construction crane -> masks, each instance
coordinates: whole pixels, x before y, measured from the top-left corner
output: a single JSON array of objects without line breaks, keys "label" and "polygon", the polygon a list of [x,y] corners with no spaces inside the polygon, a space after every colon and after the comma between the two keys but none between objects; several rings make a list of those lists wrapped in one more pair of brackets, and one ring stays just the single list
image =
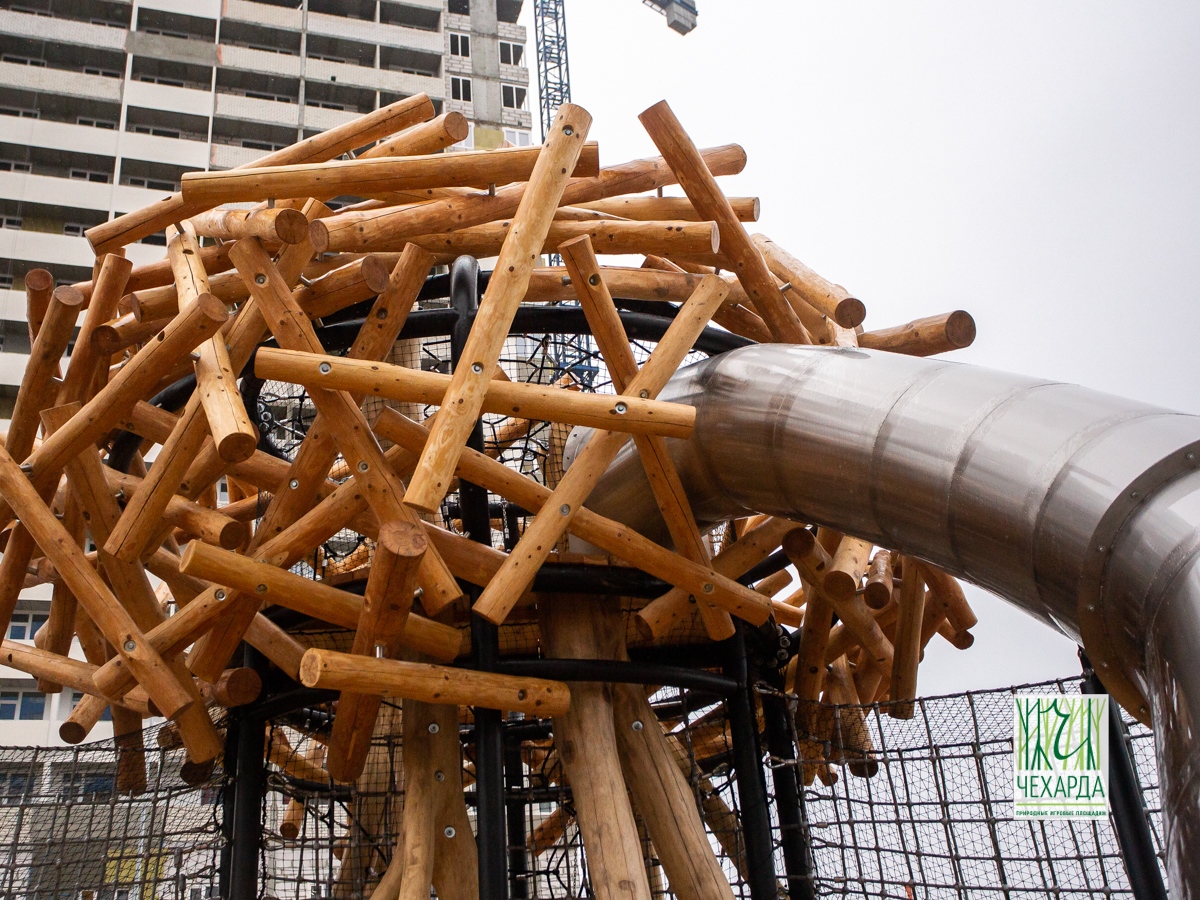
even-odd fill
[{"label": "construction crane", "polygon": [[[563,104],[570,101],[570,88],[565,11],[565,0],[534,0],[533,5],[538,75],[541,133],[543,142],[557,109]],[[697,23],[697,9],[693,0],[643,0],[644,4],[659,11],[666,17],[668,27],[683,35],[694,29]]]}]

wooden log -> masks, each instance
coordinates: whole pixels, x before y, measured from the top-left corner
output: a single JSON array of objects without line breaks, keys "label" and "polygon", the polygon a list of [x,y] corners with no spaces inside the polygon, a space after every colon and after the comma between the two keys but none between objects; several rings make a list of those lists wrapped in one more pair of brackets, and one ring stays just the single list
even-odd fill
[{"label": "wooden log", "polygon": [[956,632],[948,621],[941,621],[936,632],[958,649],[963,650],[969,649],[974,644],[974,636],[968,631]]},{"label": "wooden log", "polygon": [[[580,203],[581,208],[627,219],[640,220],[662,220],[705,221],[687,197],[627,196]],[[734,214],[740,222],[757,222],[760,210],[760,202],[758,197],[726,198]]]},{"label": "wooden log", "polygon": [[[303,829],[303,822],[306,810],[306,802],[302,797],[294,796],[290,799],[280,826],[280,835],[287,840],[294,840],[299,837]],[[317,768],[322,768],[324,764],[326,749],[325,745],[316,740],[310,739],[305,747],[304,752],[305,764]]]},{"label": "wooden log", "polygon": [[16,397],[5,443],[6,450],[14,459],[25,460],[33,450],[42,411],[54,404],[60,386],[55,379],[60,362],[70,340],[84,299],[79,291],[66,287],[56,288],[48,302]]},{"label": "wooden log", "polygon": [[[260,602],[275,603],[324,621],[350,628],[358,627],[363,605],[363,598],[265,563],[214,548],[194,540],[188,544],[181,559],[180,572],[253,594]],[[446,662],[453,661],[460,653],[462,637],[458,630],[414,614],[409,614],[396,641]]]},{"label": "wooden log", "polygon": [[93,677],[97,667],[89,663],[35,647],[23,642],[6,640],[0,641],[0,663],[40,679],[48,681],[85,693],[98,693]]},{"label": "wooden log", "polygon": [[859,338],[859,346],[868,349],[886,351],[924,357],[964,348],[972,344],[976,335],[975,321],[966,311],[958,310],[953,312],[916,320],[901,326],[863,333]]},{"label": "wooden log", "polygon": [[889,551],[882,549],[877,551],[871,560],[867,575],[866,583],[863,594],[864,600],[867,606],[874,610],[882,609],[888,605],[892,597],[893,583],[893,575],[891,555]]},{"label": "wooden log", "polygon": [[36,268],[26,272],[23,282],[26,293],[27,319],[28,334],[31,346],[35,343],[48,309],[55,287],[54,276],[47,269]]},{"label": "wooden log", "polygon": [[674,894],[682,900],[731,900],[732,891],[709,842],[691,785],[675,761],[675,754],[640,685],[613,684],[613,717],[622,770],[636,810],[644,821]]},{"label": "wooden log", "polygon": [[134,313],[127,313],[112,321],[99,326],[92,332],[91,341],[97,353],[105,357],[110,357],[127,349],[144,343],[168,325],[168,319],[159,319],[143,322],[138,321]]},{"label": "wooden log", "polygon": [[[582,508],[572,520],[570,530],[587,541],[672,584],[679,586],[685,601],[688,596],[710,596],[715,603],[749,621],[760,623],[766,620],[768,612],[759,595],[725,577],[663,548],[624,525]],[[470,448],[464,450],[457,472],[458,476],[492,491],[525,509],[536,512],[542,509],[552,492],[541,484]],[[429,430],[388,408],[375,424],[376,433],[414,453],[419,453],[425,445]],[[439,547],[459,576],[481,586],[489,582],[499,567],[469,573],[465,560],[453,560],[445,547]],[[437,530],[429,530],[436,545],[443,537]],[[475,553],[479,546],[464,542]]]},{"label": "wooden log", "polygon": [[926,563],[917,561],[916,565],[924,582],[928,585],[934,602],[940,607],[956,633],[964,633],[977,624],[978,620],[966,599],[961,587],[955,579],[943,571]]},{"label": "wooden log", "polygon": [[265,241],[287,244],[297,244],[309,237],[309,222],[300,210],[288,208],[264,208],[260,209],[215,209],[200,213],[187,219],[196,236],[228,241],[235,241],[247,237],[256,237]]},{"label": "wooden log", "polygon": [[138,681],[147,687],[156,704],[167,718],[176,718],[192,705],[192,697],[172,674],[163,659],[147,642],[145,636],[84,558],[83,554],[41,499],[22,471],[7,453],[0,451],[0,491],[38,545],[42,547],[74,594],[113,645]]},{"label": "wooden log", "polygon": [[789,343],[811,343],[791,308],[782,298],[764,260],[737,217],[694,144],[664,100],[639,114],[639,119],[674,172],[692,204],[704,220],[717,222],[722,253],[734,261],[734,271],[776,340]]},{"label": "wooden log", "polygon": [[[787,532],[797,527],[796,523],[780,518],[768,518],[731,544],[723,548],[712,560],[712,568],[718,575],[731,579],[739,577],[775,550]],[[689,594],[678,587],[653,601],[637,613],[634,622],[640,633],[649,640],[664,636],[673,627],[690,616],[694,593]]]},{"label": "wooden log", "polygon": [[[345,124],[320,133],[248,164],[247,168],[260,168],[314,162],[331,159],[434,116],[435,110],[428,96],[423,93],[396,102]],[[185,218],[196,215],[207,207],[186,203],[180,193],[175,193],[152,205],[89,229],[85,234],[97,254],[137,241]]]},{"label": "wooden log", "polygon": [[[562,243],[559,249],[594,337],[608,368],[618,394],[625,394],[628,386],[637,376],[638,368],[614,302],[602,278],[590,238],[585,236]],[[693,562],[706,566],[710,565],[710,556],[663,438],[660,433],[635,435],[634,441],[657,504],[666,524],[676,551]],[[710,638],[721,641],[734,635],[735,630],[728,612],[715,606],[702,596],[697,602],[703,624]]]},{"label": "wooden log", "polygon": [[241,667],[224,670],[217,682],[200,682],[200,692],[205,701],[211,704],[216,704],[227,709],[245,705],[254,702],[260,695],[262,688],[261,676],[253,669]]},{"label": "wooden log", "polygon": [[827,316],[842,327],[852,329],[861,324],[865,317],[865,305],[842,287],[828,281],[789,254],[781,247],[762,234],[755,234],[752,239],[762,253],[771,272],[787,284],[806,302],[820,313]]},{"label": "wooden log", "polygon": [[[52,592],[51,605],[47,620],[35,636],[35,644],[42,649],[65,656],[69,655],[74,634],[78,603],[70,588],[55,576]],[[85,524],[78,500],[73,493],[68,495],[62,522],[66,530],[78,546],[82,546],[85,538]],[[61,683],[39,680],[38,689],[49,694],[61,691]],[[43,558],[46,568],[53,569],[49,561]]]},{"label": "wooden log", "polygon": [[90,398],[93,383],[100,368],[107,367],[107,360],[101,357],[91,343],[91,336],[96,328],[113,318],[132,269],[132,264],[120,255],[108,254],[102,258],[94,292],[89,302],[59,394],[60,403],[68,403],[77,400],[83,402]]},{"label": "wooden log", "polygon": [[469,122],[460,112],[447,112],[429,121],[409,128],[381,142],[359,155],[358,159],[367,159],[434,154],[443,149],[466,139],[469,133]]},{"label": "wooden log", "polygon": [[814,555],[812,534],[806,529],[796,529],[787,533],[783,539],[783,549],[800,573],[805,585],[808,598],[800,647],[797,655],[794,690],[800,699],[796,714],[803,730],[812,732],[816,726],[814,705],[819,697],[825,671],[825,654],[832,625],[833,605],[821,586],[823,571],[827,566],[827,555]]},{"label": "wooden log", "polygon": [[[502,622],[516,600],[530,583],[551,550],[570,525],[572,519],[626,439],[622,434],[609,431],[596,431],[553,492],[542,512],[531,522],[498,574],[485,589],[473,608],[476,613],[497,624]],[[639,373],[626,387],[625,396],[655,397],[674,372],[715,309],[724,299],[726,289],[718,278],[705,281],[679,312]],[[433,441],[432,435],[422,459],[428,457]],[[711,588],[703,596],[713,600]]]},{"label": "wooden log", "polygon": [[891,703],[888,708],[889,716],[899,719],[911,719],[915,711],[912,701],[916,698],[917,672],[921,648],[920,644],[926,594],[919,567],[911,557],[903,560],[903,580],[900,594],[895,643],[896,655],[891,674],[890,689]]},{"label": "wooden log", "polygon": [[[562,243],[585,235],[591,237],[598,252],[610,255],[635,254],[654,254],[668,258],[712,255],[719,247],[720,235],[714,223],[666,221],[647,222],[612,220],[578,222],[554,220],[541,244],[533,248],[534,253],[552,253]],[[455,258],[465,254],[484,258],[498,255],[512,226],[508,220],[463,229],[447,233],[408,235],[400,241],[414,243],[437,255],[439,260]],[[378,250],[389,250],[395,245],[389,242],[379,245]]]},{"label": "wooden log", "polygon": [[[118,309],[121,314],[126,314],[134,311],[131,302],[135,293],[166,286],[173,288],[174,278],[169,259],[164,259],[152,263],[134,266],[126,286],[126,295],[121,298]],[[201,260],[210,277],[225,272],[231,268],[232,264],[228,259],[228,245],[216,244],[201,249]],[[74,287],[82,291],[86,298],[90,298],[93,288],[93,281],[76,283]]]},{"label": "wooden log", "polygon": [[[352,472],[355,481],[382,523],[397,521],[420,526],[420,518],[402,502],[403,485],[392,471],[361,410],[351,397],[341,392],[313,389],[308,393],[314,404],[327,419],[334,438]],[[279,343],[288,349],[324,353],[312,324],[297,307],[279,272],[257,242],[252,239],[236,244],[230,254],[263,311]],[[460,596],[462,592],[436,551],[431,551],[423,557],[421,565],[421,584],[425,594],[444,605]]]},{"label": "wooden log", "polygon": [[[686,439],[691,433],[695,415],[694,407],[627,396],[616,400],[608,395],[582,393],[549,386],[489,379],[482,398],[481,411],[639,434],[655,434]],[[256,354],[255,373],[258,377],[302,384],[310,388],[345,392],[408,402],[443,406],[452,384],[452,376],[379,362],[333,357],[323,354],[263,348]]]},{"label": "wooden log", "polygon": [[[368,255],[332,271],[297,289],[294,293],[295,300],[310,318],[318,319],[375,296],[387,289],[389,284],[389,271],[383,259],[376,255]],[[433,263],[432,257],[429,257],[429,266]]]},{"label": "wooden log", "polygon": [[826,702],[838,705],[832,711],[833,758],[847,760],[851,773],[859,777],[868,778],[877,774],[879,768],[872,739],[846,659],[843,655],[829,666]]},{"label": "wooden log", "polygon": [[[406,523],[392,523],[380,529],[351,653],[374,657],[379,647],[385,655],[394,655],[394,645],[402,633],[412,605],[419,564],[428,543],[420,529]],[[329,744],[328,768],[333,779],[341,783],[352,783],[362,774],[375,728],[381,698],[377,695],[342,693]]]},{"label": "wooden log", "polygon": [[[169,498],[163,513],[163,519],[166,524],[179,528],[201,540],[229,550],[239,549],[245,546],[251,534],[247,524],[229,517],[225,512],[208,508],[184,499],[178,495],[172,494]],[[127,496],[133,496],[144,480],[106,467],[104,471],[110,486]]]},{"label": "wooden log", "polygon": [[[600,683],[577,683],[572,689],[570,706],[556,715],[553,722],[555,746],[571,786],[573,803],[588,860],[592,890],[598,900],[622,898],[649,900],[650,894],[634,819],[619,758],[611,686]],[[549,658],[615,659],[619,653],[620,613],[614,598],[562,597],[539,608],[539,628],[543,650]],[[658,721],[652,717],[649,724],[655,728]]]},{"label": "wooden log", "polygon": [[[199,399],[219,456],[227,462],[241,462],[253,454],[258,442],[258,434],[243,405],[236,381],[238,374],[234,369],[224,336],[217,335],[201,344],[195,369]],[[175,272],[178,301],[181,310],[186,310],[209,292],[208,275],[200,262],[198,242],[186,229],[175,233],[173,228],[168,230],[168,254]],[[307,218],[299,211],[287,210],[301,220],[301,226],[307,227]],[[301,236],[287,242],[294,244],[303,240]]]},{"label": "wooden log", "polygon": [[[330,247],[360,251],[375,247],[385,241],[392,243],[417,235],[438,234],[505,219],[515,214],[528,188],[527,182],[497,189],[495,194],[475,193],[451,196],[421,203],[363,211],[343,212],[329,220]],[[570,179],[558,201],[558,205],[569,205],[649,190],[675,183],[675,175],[660,156],[603,168],[597,178]],[[737,144],[702,150],[702,155],[713,173],[719,175],[737,174],[745,167],[745,152]]]},{"label": "wooden log", "polygon": [[365,657],[314,648],[306,652],[300,670],[301,680],[304,686],[410,698],[436,704],[466,705],[521,712],[540,717],[562,715],[571,700],[566,684],[543,679],[518,677],[435,665]]},{"label": "wooden log", "polygon": [[[411,244],[402,253],[380,290],[379,295],[348,354],[351,359],[379,360],[390,352],[414,304],[432,263],[432,256]],[[284,479],[287,489],[276,491],[258,529],[260,541],[273,537],[300,518],[310,507],[337,456],[337,446],[325,420],[319,413],[303,440]],[[430,612],[435,613],[440,609],[439,598],[433,597]],[[361,396],[355,395],[355,403],[361,402]]]},{"label": "wooden log", "polygon": [[559,109],[525,191],[500,254],[446,395],[443,412],[437,417],[432,433],[403,498],[407,505],[426,512],[436,509],[448,490],[458,458],[477,419],[509,327],[526,290],[532,270],[566,186],[567,172],[576,167],[592,117],[581,108],[567,103]]},{"label": "wooden log", "polygon": [[[184,173],[181,182],[184,201],[209,207],[225,203],[300,197],[327,199],[348,194],[363,196],[399,190],[417,191],[441,187],[483,187],[529,181],[544,148],[531,147],[420,156],[392,157],[278,166],[265,170],[234,170]],[[598,146],[593,143],[584,148],[580,140],[578,158],[568,169],[576,177],[593,177],[598,174]]]},{"label": "wooden log", "polygon": [[297,779],[328,784],[329,776],[325,769],[312,764],[305,755],[297,754],[283,729],[267,725],[267,743],[265,755],[266,759],[288,774]]}]

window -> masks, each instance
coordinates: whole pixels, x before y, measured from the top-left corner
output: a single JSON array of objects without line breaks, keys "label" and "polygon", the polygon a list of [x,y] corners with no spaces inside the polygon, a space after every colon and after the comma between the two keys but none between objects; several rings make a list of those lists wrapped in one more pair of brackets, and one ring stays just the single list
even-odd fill
[{"label": "window", "polygon": [[181,132],[177,130],[168,129],[143,125],[134,125],[129,129],[136,133],[179,139],[181,136]]},{"label": "window", "polygon": [[10,63],[39,67],[45,67],[46,63],[44,59],[26,57],[12,54],[4,54],[0,56],[0,61]]},{"label": "window", "polygon": [[451,78],[451,92],[453,100],[467,102],[471,102],[472,98],[472,89],[471,79],[456,76]]},{"label": "window", "polygon": [[0,171],[6,171],[27,173],[31,172],[31,164],[27,162],[0,160]]},{"label": "window", "polygon": [[17,216],[4,216],[0,224],[4,228],[17,230],[21,230],[22,226],[22,218]]},{"label": "window", "polygon": [[31,109],[7,107],[0,107],[0,114],[36,119],[41,117],[39,111],[35,109]]},{"label": "window", "polygon": [[284,148],[285,144],[257,140],[243,139],[240,144],[244,148],[261,150],[266,151],[276,151]]},{"label": "window", "polygon": [[36,786],[37,774],[36,770],[32,772],[27,768],[15,771],[0,772],[0,805],[19,805],[23,800],[27,800],[30,792]]},{"label": "window", "polygon": [[132,176],[128,178],[127,184],[131,186],[147,188],[152,190],[173,192],[178,189],[177,183],[133,176]]},{"label": "window", "polygon": [[0,274],[0,289],[8,290],[13,288],[13,277],[11,273]]},{"label": "window", "polygon": [[283,95],[257,91],[248,91],[243,95],[249,98],[266,100],[270,101],[287,103],[294,102],[293,98]]},{"label": "window", "polygon": [[[194,36],[181,32],[154,27],[146,26],[142,26],[137,29],[144,33],[153,34],[187,40],[195,38]],[[194,39],[201,39],[197,37]]]},{"label": "window", "polygon": [[307,54],[309,59],[321,60],[339,64],[346,64],[350,61],[344,58],[326,54],[313,53],[311,52]]},{"label": "window", "polygon": [[45,17],[52,17],[52,14],[47,10],[33,8],[21,5],[14,4],[9,8],[13,11]]},{"label": "window", "polygon": [[114,775],[101,772],[66,772],[60,774],[59,785],[60,799],[64,801],[94,801],[106,799],[114,792]]},{"label": "window", "polygon": [[456,33],[451,32],[449,37],[450,43],[450,55],[466,58],[470,58],[471,54],[470,47],[470,39],[469,35]]},{"label": "window", "polygon": [[[57,714],[59,719],[66,720],[74,709],[83,698],[84,694],[79,691],[71,691],[70,702],[67,702],[67,695],[65,691],[60,695],[61,698],[57,708]],[[104,711],[100,717],[100,721],[111,721],[111,707],[105,707]]]},{"label": "window", "polygon": [[109,183],[111,180],[111,173],[80,169],[70,169],[70,178],[74,180],[80,180],[99,183]]},{"label": "window", "polygon": [[47,613],[35,613],[18,611],[13,614],[9,626],[7,636],[9,640],[31,640],[40,628],[47,620]]},{"label": "window", "polygon": [[344,111],[347,109],[346,105],[333,102],[322,101],[306,99],[306,106],[319,108],[323,108],[335,110]]},{"label": "window", "polygon": [[186,85],[182,80],[169,78],[160,76],[148,75],[143,74],[138,76],[137,80],[141,82],[151,83],[168,86],[183,87]]},{"label": "window", "polygon": [[531,142],[531,136],[529,132],[512,129],[504,129],[505,140],[514,146],[523,147],[530,146]]},{"label": "window", "polygon": [[82,237],[87,228],[88,227],[80,223],[64,223],[63,228],[63,234],[67,236]]},{"label": "window", "polygon": [[502,106],[507,109],[521,110],[525,109],[526,103],[527,89],[521,86],[506,84],[501,84],[502,100]]},{"label": "window", "polygon": [[46,699],[44,693],[37,691],[1,691],[0,696],[0,720],[10,721],[17,719],[27,721],[43,720],[46,710]]},{"label": "window", "polygon": [[97,75],[105,77],[116,78],[122,77],[120,73],[115,70],[101,68],[90,66],[84,66],[82,70],[84,74],[91,75]]},{"label": "window", "polygon": [[523,45],[500,40],[499,44],[500,62],[506,65],[512,65],[517,66],[521,65],[524,49]]},{"label": "window", "polygon": [[84,117],[77,117],[76,124],[85,125],[91,127],[110,129],[116,129],[116,122],[111,120],[107,120]]}]

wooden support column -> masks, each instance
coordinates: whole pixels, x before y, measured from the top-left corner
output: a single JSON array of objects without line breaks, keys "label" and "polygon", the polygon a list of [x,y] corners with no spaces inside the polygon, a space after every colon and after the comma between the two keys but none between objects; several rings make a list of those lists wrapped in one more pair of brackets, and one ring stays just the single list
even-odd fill
[{"label": "wooden support column", "polygon": [[[638,368],[614,302],[604,282],[589,238],[585,236],[560,245],[559,250],[595,339],[619,394],[625,394],[627,385],[637,376]],[[634,441],[648,480],[677,552],[692,561],[705,566],[710,566],[710,555],[701,535],[663,436],[655,434],[634,434]],[[734,628],[729,613],[715,606],[703,595],[696,599],[706,632],[714,640],[723,640],[733,636]]]},{"label": "wooden support column", "polygon": [[925,603],[925,589],[919,566],[913,558],[907,557],[902,560],[902,583],[899,601],[899,614],[896,624],[896,655],[891,677],[889,715],[894,718],[911,719],[915,711],[912,701],[916,698],[917,674],[921,649],[921,634]]},{"label": "wooden support column", "polygon": [[812,343],[792,309],[784,300],[761,255],[717,184],[695,145],[664,100],[640,114],[639,119],[674,172],[693,206],[705,220],[715,221],[720,229],[722,253],[733,261],[736,275],[777,342],[801,344]]},{"label": "wooden support column", "polygon": [[[553,719],[555,745],[570,783],[577,819],[587,854],[592,885],[597,900],[649,900],[650,895],[635,822],[621,768],[615,728],[611,686],[600,683],[578,683],[573,687],[570,708]],[[549,658],[616,658],[619,646],[619,612],[612,600],[592,597],[556,598],[556,602],[539,606],[539,625],[543,650]]]},{"label": "wooden support column", "polygon": [[59,395],[59,402],[86,401],[90,396],[94,380],[102,367],[106,368],[108,360],[100,358],[91,341],[92,334],[101,325],[115,317],[117,307],[132,269],[132,264],[122,256],[115,254],[106,254],[100,261],[100,269],[74,349]]},{"label": "wooden support column", "polygon": [[[380,529],[351,653],[364,656],[394,655],[412,604],[419,564],[427,548],[427,540],[419,529],[406,523],[392,523]],[[329,744],[327,767],[333,779],[341,783],[351,783],[362,774],[375,726],[381,698],[377,695],[342,693]]]},{"label": "wooden support column", "polygon": [[[608,431],[596,431],[552,493],[546,508],[527,526],[521,539],[497,575],[486,588],[473,610],[496,624],[501,623],[543,563],[627,438],[622,434]],[[627,385],[626,395],[654,398],[676,369],[727,293],[727,288],[718,277],[707,278],[680,311],[636,377]],[[422,458],[428,458],[433,442],[432,437]]]},{"label": "wooden support column", "polygon": [[569,173],[575,166],[591,123],[591,116],[581,108],[567,103],[558,112],[523,195],[462,354],[462,364],[456,367],[441,413],[404,497],[405,503],[417,509],[430,512],[437,508],[449,489],[455,467],[478,416],[509,327],[528,286],[530,275],[566,186]]}]

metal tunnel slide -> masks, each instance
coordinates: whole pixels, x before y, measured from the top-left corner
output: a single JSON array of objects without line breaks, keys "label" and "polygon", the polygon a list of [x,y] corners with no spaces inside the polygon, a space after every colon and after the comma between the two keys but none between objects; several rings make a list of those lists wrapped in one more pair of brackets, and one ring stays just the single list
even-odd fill
[{"label": "metal tunnel slide", "polygon": [[[691,440],[671,442],[673,455],[697,518],[709,523],[754,512],[780,515],[833,528],[924,559],[997,594],[1084,646],[1111,695],[1155,730],[1167,836],[1168,880],[1174,900],[1200,899],[1200,514],[1200,418],[1072,386],[955,363],[861,350],[763,344],[731,351],[680,371],[660,397],[696,405],[698,420]],[[587,505],[665,542],[666,534],[632,444],[628,444],[598,485]],[[576,429],[567,455],[581,446],[587,432]]]}]

